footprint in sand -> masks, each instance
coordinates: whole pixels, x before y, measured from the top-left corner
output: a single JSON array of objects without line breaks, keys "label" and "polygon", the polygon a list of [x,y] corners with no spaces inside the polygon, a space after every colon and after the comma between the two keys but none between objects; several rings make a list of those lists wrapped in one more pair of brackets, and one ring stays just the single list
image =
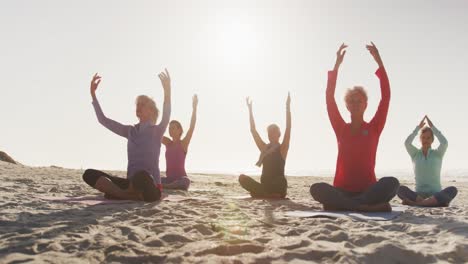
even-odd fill
[{"label": "footprint in sand", "polygon": [[196,256],[201,256],[211,254],[213,254],[221,256],[231,256],[246,253],[253,253],[257,254],[263,252],[265,248],[263,246],[251,244],[242,244],[240,245],[220,245],[213,248],[204,250],[200,252],[196,253]]},{"label": "footprint in sand", "polygon": [[174,243],[178,242],[185,243],[192,242],[194,241],[184,236],[176,234],[165,234],[160,237],[160,239],[167,243]]},{"label": "footprint in sand", "polygon": [[282,246],[280,246],[281,249],[290,250],[294,250],[300,248],[309,246],[311,244],[309,241],[301,239],[297,239],[299,240],[294,240],[290,242],[286,245]]},{"label": "footprint in sand", "polygon": [[[298,252],[287,252],[282,259],[283,259],[289,262],[293,261],[297,259],[308,261],[320,261],[332,259],[338,254],[339,254],[337,250],[328,250],[322,249],[324,250],[316,249],[310,249],[310,250]],[[333,262],[335,261],[330,261]],[[379,262],[374,262],[377,263]]]},{"label": "footprint in sand", "polygon": [[164,242],[158,239],[153,239],[145,243],[146,246],[151,247],[160,247],[164,246]]},{"label": "footprint in sand", "polygon": [[166,258],[166,256],[153,255],[135,256],[126,256],[121,254],[123,253],[119,253],[115,254],[111,254],[105,258],[104,263],[108,263],[112,262],[119,263],[163,263]]},{"label": "footprint in sand", "polygon": [[203,224],[198,224],[193,226],[185,228],[184,231],[187,232],[188,232],[195,229],[198,232],[203,235],[208,236],[213,234],[213,230],[209,227]]}]

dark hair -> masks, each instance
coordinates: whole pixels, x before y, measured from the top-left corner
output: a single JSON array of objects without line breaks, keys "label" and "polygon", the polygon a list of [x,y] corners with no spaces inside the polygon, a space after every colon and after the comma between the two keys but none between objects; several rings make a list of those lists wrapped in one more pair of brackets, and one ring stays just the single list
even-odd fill
[{"label": "dark hair", "polygon": [[170,125],[173,124],[177,126],[181,131],[181,135],[183,134],[183,130],[182,126],[180,122],[176,120],[172,120],[171,122],[170,120]]}]

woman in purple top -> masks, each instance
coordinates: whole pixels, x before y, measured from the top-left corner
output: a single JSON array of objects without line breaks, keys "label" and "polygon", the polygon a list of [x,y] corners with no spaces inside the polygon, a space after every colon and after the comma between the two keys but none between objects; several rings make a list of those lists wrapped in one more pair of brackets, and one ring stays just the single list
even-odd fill
[{"label": "woman in purple top", "polygon": [[104,193],[107,198],[118,199],[126,199],[150,201],[155,201],[161,199],[161,184],[159,166],[159,160],[161,141],[168,124],[170,118],[171,106],[171,89],[170,76],[166,68],[165,72],[161,72],[159,75],[164,91],[164,102],[162,120],[158,126],[156,123],[159,112],[154,101],[149,97],[144,95],[138,96],[136,100],[136,115],[139,119],[139,123],[135,125],[124,125],[105,116],[96,97],[96,91],[101,81],[101,77],[95,74],[92,80],[90,89],[94,107],[99,123],[116,134],[127,139],[127,154],[128,158],[127,175],[126,179],[113,176],[98,170],[88,169],[83,175],[83,180],[92,187]]},{"label": "woman in purple top", "polygon": [[189,130],[182,140],[183,129],[179,121],[173,120],[169,123],[169,134],[172,139],[163,136],[162,142],[166,148],[166,177],[162,177],[161,180],[163,187],[169,189],[177,189],[188,190],[190,182],[185,170],[185,160],[189,145],[195,128],[197,111],[198,99],[197,95],[194,95],[192,104],[193,110]]}]

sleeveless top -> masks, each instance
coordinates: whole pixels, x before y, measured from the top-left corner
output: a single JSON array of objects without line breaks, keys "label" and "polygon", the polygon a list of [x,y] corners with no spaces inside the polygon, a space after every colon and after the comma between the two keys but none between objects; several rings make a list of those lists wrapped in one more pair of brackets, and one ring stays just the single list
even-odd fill
[{"label": "sleeveless top", "polygon": [[265,186],[266,190],[270,192],[275,193],[285,194],[287,187],[287,181],[285,177],[285,161],[281,154],[281,148],[277,148],[276,150],[263,158],[263,163],[261,179],[261,184]]},{"label": "sleeveless top", "polygon": [[185,169],[185,162],[186,154],[181,143],[182,142],[174,143],[175,142],[166,145],[166,154],[165,152],[166,160],[166,175],[168,179],[174,180],[178,179],[184,176],[187,176]]}]

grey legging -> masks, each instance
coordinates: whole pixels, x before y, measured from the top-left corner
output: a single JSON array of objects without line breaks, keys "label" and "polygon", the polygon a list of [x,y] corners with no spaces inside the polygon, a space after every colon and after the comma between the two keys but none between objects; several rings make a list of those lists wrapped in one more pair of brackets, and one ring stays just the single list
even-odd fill
[{"label": "grey legging", "polygon": [[384,177],[363,192],[357,193],[350,192],[334,187],[326,183],[319,183],[313,184],[310,188],[310,192],[313,198],[325,206],[331,207],[340,210],[356,210],[361,205],[372,205],[389,202],[396,194],[399,187],[399,181],[393,177]]},{"label": "grey legging", "polygon": [[[433,194],[433,195],[438,202],[439,204],[433,207],[444,207],[448,206],[451,201],[455,198],[458,192],[457,188],[452,186],[451,186],[444,189],[439,192]],[[416,201],[418,194],[410,189],[406,186],[400,186],[400,187],[398,191],[398,196],[402,199],[408,199],[412,201]]]}]

